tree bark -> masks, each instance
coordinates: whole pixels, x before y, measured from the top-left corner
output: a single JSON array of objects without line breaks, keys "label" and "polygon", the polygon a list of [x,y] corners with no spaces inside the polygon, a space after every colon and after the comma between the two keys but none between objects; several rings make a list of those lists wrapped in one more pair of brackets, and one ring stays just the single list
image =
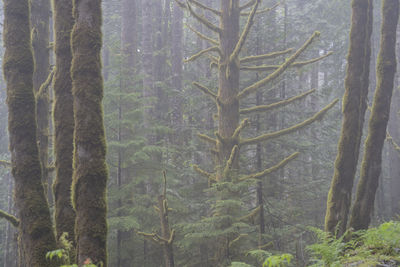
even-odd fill
[{"label": "tree bark", "polygon": [[103,120],[102,100],[103,96],[103,82],[101,68],[101,55],[102,39],[101,28],[102,20],[101,1],[95,0],[73,0],[73,6],[75,22],[72,33],[72,53],[73,57],[71,71],[73,86],[72,91],[73,95],[74,119],[75,126],[74,135],[74,167],[72,191],[72,198],[76,213],[75,231],[77,247],[77,261],[80,266],[88,258],[94,263],[107,267],[107,225],[106,216],[107,212],[106,195],[108,172],[105,160],[106,152],[106,147]]},{"label": "tree bark", "polygon": [[54,13],[55,53],[56,66],[55,70],[53,88],[54,86],[54,109],[53,113],[54,119],[55,143],[54,141],[55,159],[55,170],[56,178],[53,186],[55,205],[55,222],[57,241],[64,232],[68,233],[68,240],[75,242],[74,230],[75,214],[71,201],[71,189],[73,170],[73,142],[74,120],[72,88],[71,71],[72,53],[70,44],[71,34],[74,22],[72,11],[72,2],[69,0],[57,0],[53,2]]},{"label": "tree bark", "polygon": [[[352,5],[353,10],[347,71],[345,82],[345,94],[343,100],[343,119],[341,135],[338,146],[338,151],[335,163],[335,168],[327,203],[327,208],[325,220],[325,230],[333,234],[342,235],[346,229],[349,210],[351,203],[351,196],[358,159],[365,112],[367,106],[367,102],[370,56],[370,40],[372,29],[372,0],[353,0]],[[335,231],[336,227],[339,227],[337,234]]]},{"label": "tree bark", "polygon": [[367,229],[371,219],[371,215],[374,205],[375,195],[378,187],[381,170],[383,144],[386,138],[386,130],[389,117],[391,100],[394,84],[394,77],[396,70],[396,33],[399,15],[399,0],[384,0],[382,6],[382,18],[380,50],[377,63],[377,82],[369,125],[368,135],[365,144],[365,150],[360,175],[360,180],[357,187],[357,192],[350,222],[350,227],[356,230]]},{"label": "tree bark", "polygon": [[56,266],[47,261],[45,256],[47,252],[55,249],[56,243],[52,227],[49,208],[41,179],[42,175],[36,136],[37,135],[35,97],[33,91],[33,78],[34,64],[30,34],[30,8],[28,0],[4,0],[4,42],[6,50],[3,61],[3,68],[5,79],[7,83],[7,102],[9,110],[9,118],[8,122],[12,169],[12,173],[15,180],[14,196],[20,222],[19,227],[20,238],[24,253],[23,257],[25,266],[35,267]]}]

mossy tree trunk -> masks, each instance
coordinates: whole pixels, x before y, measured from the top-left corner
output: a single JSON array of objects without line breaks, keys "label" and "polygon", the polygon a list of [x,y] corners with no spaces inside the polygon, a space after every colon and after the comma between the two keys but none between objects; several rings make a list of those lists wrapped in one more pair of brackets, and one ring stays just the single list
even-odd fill
[{"label": "mossy tree trunk", "polygon": [[12,171],[15,180],[14,199],[18,211],[20,240],[23,247],[23,266],[38,267],[53,266],[47,261],[45,256],[47,252],[55,249],[56,243],[52,227],[49,209],[41,179],[42,175],[36,136],[37,132],[35,99],[33,91],[33,78],[34,64],[30,34],[30,8],[28,0],[4,0],[4,38],[5,50],[3,70],[7,85],[7,101],[9,112],[9,131]]},{"label": "mossy tree trunk", "polygon": [[333,234],[338,225],[338,236],[342,235],[346,229],[349,211],[351,203],[351,196],[357,165],[359,154],[365,111],[367,107],[367,98],[369,82],[369,71],[371,47],[370,39],[372,30],[372,0],[353,0],[352,5],[352,20],[350,36],[350,45],[348,59],[347,71],[345,81],[345,94],[343,100],[343,118],[341,134],[338,146],[338,151],[335,163],[334,173],[328,197],[325,221],[325,230]]},{"label": "mossy tree trunk", "polygon": [[31,33],[34,58],[35,65],[33,79],[34,92],[35,92],[37,104],[36,110],[37,114],[37,135],[39,147],[39,152],[42,169],[43,181],[46,186],[46,189],[49,190],[48,197],[50,202],[52,196],[50,188],[51,180],[48,173],[48,157],[49,135],[49,86],[45,84],[46,80],[48,79],[50,67],[49,28],[49,24],[51,13],[50,0],[31,0]]},{"label": "mossy tree trunk", "polygon": [[96,264],[107,266],[107,226],[106,215],[107,211],[106,196],[106,191],[108,172],[105,160],[106,153],[105,132],[104,133],[102,102],[103,94],[103,84],[101,68],[101,54],[102,40],[101,27],[102,21],[101,0],[73,0],[73,6],[75,22],[72,33],[72,53],[73,57],[71,71],[73,87],[73,100],[75,129],[74,134],[74,167],[72,193],[72,198],[76,213],[75,231],[77,250],[77,261],[80,266],[88,258]]},{"label": "mossy tree trunk", "polygon": [[391,101],[394,84],[394,78],[396,71],[396,33],[399,16],[399,0],[384,0],[382,4],[382,19],[380,49],[377,64],[377,86],[375,92],[372,108],[371,116],[369,121],[368,134],[365,144],[365,148],[360,175],[360,180],[358,184],[355,202],[352,211],[350,226],[353,230],[367,229],[371,220],[372,211],[373,211],[376,192],[378,187],[381,170],[383,145],[386,138],[386,131],[389,118]]},{"label": "mossy tree trunk", "polygon": [[73,102],[71,72],[72,52],[70,42],[72,29],[74,22],[72,11],[72,0],[55,0],[53,4],[56,62],[53,87],[54,89],[54,109],[53,113],[54,119],[54,130],[55,170],[56,178],[53,186],[55,205],[55,223],[57,238],[58,240],[64,232],[68,233],[68,240],[75,241],[74,232],[75,212],[72,206],[71,199],[71,189],[73,170],[73,139],[74,125]]}]

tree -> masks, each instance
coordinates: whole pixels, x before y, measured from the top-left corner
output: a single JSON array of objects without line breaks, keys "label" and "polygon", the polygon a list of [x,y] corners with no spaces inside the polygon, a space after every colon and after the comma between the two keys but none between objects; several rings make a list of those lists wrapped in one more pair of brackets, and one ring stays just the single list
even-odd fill
[{"label": "tree", "polygon": [[12,172],[15,182],[14,198],[18,213],[18,224],[24,262],[20,262],[22,265],[35,267],[54,266],[45,259],[46,252],[55,250],[56,244],[51,222],[50,213],[42,181],[42,175],[36,136],[37,135],[35,101],[33,90],[33,79],[34,63],[31,44],[30,31],[29,0],[4,0],[5,21],[4,26],[4,41],[6,49],[3,68],[7,84],[7,102],[9,109],[9,130]]},{"label": "tree", "polygon": [[359,153],[365,112],[367,107],[367,100],[369,80],[369,69],[371,48],[370,39],[372,28],[372,0],[353,0],[352,5],[352,21],[351,28],[347,70],[345,81],[345,94],[343,100],[343,118],[341,135],[338,145],[338,151],[335,163],[335,168],[328,197],[325,221],[325,230],[335,235],[335,228],[339,225],[338,232],[339,236],[343,234],[347,226],[347,220],[351,202],[351,196]]},{"label": "tree", "polygon": [[[238,0],[228,1],[222,1],[219,11],[194,0],[184,2],[176,1],[180,6],[187,9],[193,17],[218,36],[218,40],[194,30],[195,33],[212,45],[192,56],[186,61],[192,61],[206,54],[210,57],[212,66],[216,67],[218,72],[218,87],[217,92],[198,82],[192,84],[212,98],[217,106],[218,129],[215,135],[216,139],[200,133],[199,138],[213,146],[212,152],[215,159],[215,173],[206,172],[195,165],[196,170],[215,184],[216,202],[213,213],[213,224],[216,231],[222,233],[217,237],[215,259],[217,266],[227,265],[231,260],[232,254],[231,247],[244,236],[236,231],[243,220],[257,214],[257,209],[248,215],[240,218],[231,210],[241,206],[236,190],[240,187],[240,183],[250,180],[257,180],[284,166],[298,156],[298,152],[290,155],[277,164],[260,172],[247,175],[239,176],[239,152],[242,147],[267,141],[296,131],[303,128],[322,117],[337,101],[336,100],[308,119],[296,125],[274,132],[251,138],[241,138],[241,131],[250,124],[247,117],[240,122],[240,115],[245,115],[268,111],[274,108],[287,105],[310,94],[310,92],[269,105],[263,105],[250,108],[240,108],[240,103],[248,96],[256,92],[266,85],[274,81],[288,68],[292,66],[301,66],[318,61],[325,56],[303,62],[295,62],[302,53],[315,39],[320,33],[315,33],[294,53],[280,65],[268,65],[254,66],[248,64],[290,53],[292,49],[264,55],[244,57],[239,56],[243,48],[260,4],[260,0],[252,0],[241,6]],[[265,77],[241,90],[240,85],[240,70],[270,72]],[[221,25],[217,26],[194,10],[193,5],[211,12],[219,18]],[[241,33],[239,23],[241,14],[247,16],[247,21]],[[245,12],[247,8],[251,8],[251,12]],[[271,9],[258,11],[265,12]],[[236,189],[230,187],[237,185]],[[209,55],[214,53],[218,56]]]},{"label": "tree", "polygon": [[355,202],[352,211],[350,223],[350,227],[356,230],[367,229],[371,220],[371,215],[374,205],[375,195],[378,187],[381,170],[383,145],[387,135],[387,126],[389,118],[391,101],[394,84],[394,79],[396,71],[396,34],[399,15],[399,0],[384,0],[382,4],[382,18],[380,50],[377,63],[377,86],[375,92],[369,124],[367,138],[365,142],[365,148]]},{"label": "tree", "polygon": [[105,162],[106,150],[102,105],[103,87],[101,68],[100,52],[102,45],[102,35],[101,31],[102,17],[101,2],[96,0],[73,0],[73,6],[75,22],[72,33],[72,53],[73,57],[71,71],[75,129],[74,134],[74,168],[72,190],[72,199],[76,212],[75,230],[77,250],[77,261],[80,266],[88,257],[96,264],[107,266],[107,253],[106,249],[107,239],[107,226],[106,215],[107,211],[106,198],[106,190],[108,174],[107,167]]},{"label": "tree", "polygon": [[58,240],[64,232],[68,233],[68,240],[75,241],[74,231],[75,213],[72,206],[71,199],[71,189],[73,169],[73,141],[74,125],[73,102],[71,73],[70,71],[72,59],[72,54],[70,42],[72,29],[74,22],[72,11],[72,0],[57,0],[53,2],[54,14],[55,50],[56,62],[53,88],[54,86],[54,129],[55,171],[56,178],[53,186],[55,205],[55,225]]}]

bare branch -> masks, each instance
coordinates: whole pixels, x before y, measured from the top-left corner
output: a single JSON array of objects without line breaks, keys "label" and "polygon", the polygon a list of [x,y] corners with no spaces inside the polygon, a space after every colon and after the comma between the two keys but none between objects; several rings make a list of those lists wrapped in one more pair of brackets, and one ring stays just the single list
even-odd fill
[{"label": "bare branch", "polygon": [[[273,6],[269,8],[266,8],[262,10],[257,11],[256,14],[259,14],[266,13],[274,9],[280,5],[280,3],[278,3]],[[241,12],[240,15],[242,16],[246,16],[250,15],[251,12]]]},{"label": "bare branch", "polygon": [[191,58],[185,60],[185,62],[188,62],[196,60],[198,58],[204,54],[211,52],[218,52],[220,55],[220,50],[218,46],[212,46],[214,47],[210,47],[200,51],[194,55],[190,57]]},{"label": "bare branch", "polygon": [[248,234],[240,234],[238,237],[229,242],[229,247],[233,247],[232,246],[243,238],[248,236]]},{"label": "bare branch", "polygon": [[256,1],[257,0],[250,0],[250,1],[246,3],[239,8],[241,10],[246,9],[253,6]]},{"label": "bare branch", "polygon": [[261,55],[253,56],[248,56],[240,59],[240,63],[246,63],[254,61],[269,59],[275,58],[279,56],[287,54],[293,51],[295,49],[291,48],[290,48],[283,51],[279,51],[265,54]]},{"label": "bare branch", "polygon": [[[241,70],[254,71],[267,71],[274,70],[278,69],[281,65],[261,65],[259,66],[241,66],[240,68]],[[330,52],[322,56],[305,61],[294,62],[290,67],[298,67],[298,68],[303,66],[317,62],[333,54],[333,52]]]},{"label": "bare branch", "polygon": [[317,90],[316,89],[312,89],[302,94],[277,102],[267,105],[262,105],[240,110],[240,114],[247,114],[255,112],[264,112],[269,110],[274,109],[285,106],[294,102],[298,100],[300,100],[313,93]]},{"label": "bare branch", "polygon": [[276,138],[299,130],[305,127],[318,120],[322,119],[329,109],[331,109],[339,100],[340,99],[335,99],[334,101],[329,104],[324,108],[318,112],[313,116],[300,123],[290,127],[277,131],[265,134],[257,137],[246,139],[241,140],[240,145],[249,145],[254,144]]},{"label": "bare branch", "polygon": [[247,38],[247,36],[254,22],[254,17],[258,7],[260,0],[256,0],[255,4],[254,4],[250,13],[248,17],[247,22],[241,35],[232,53],[229,58],[229,61],[232,62],[237,58]]},{"label": "bare branch", "polygon": [[270,82],[274,81],[277,78],[295,61],[308,46],[312,43],[314,39],[320,35],[319,31],[314,33],[304,44],[304,45],[300,48],[290,57],[276,70],[265,78],[251,85],[238,94],[238,98],[240,99],[245,97],[252,93],[256,92],[259,88],[265,85]]},{"label": "bare branch", "polygon": [[185,25],[193,32],[197,35],[202,39],[203,39],[216,46],[220,45],[218,44],[220,43],[216,40],[203,34],[195,29],[193,27],[186,23]]},{"label": "bare branch", "polygon": [[217,10],[216,10],[201,3],[195,0],[190,0],[188,1],[199,7],[203,9],[211,12],[218,16],[221,16],[222,15],[221,11]]},{"label": "bare branch", "polygon": [[11,162],[3,160],[0,160],[0,166],[5,167],[11,167]]},{"label": "bare branch", "polygon": [[217,143],[216,139],[210,137],[204,134],[200,134],[199,132],[198,136],[200,140],[201,138],[201,140],[209,143],[213,145],[216,145],[216,141]]},{"label": "bare branch", "polygon": [[193,82],[192,84],[202,91],[204,93],[212,97],[214,101],[215,99],[216,101],[217,95],[213,92],[207,87],[197,82]]},{"label": "bare branch", "polygon": [[192,15],[200,22],[206,26],[206,27],[215,32],[219,34],[221,33],[221,29],[217,26],[216,26],[202,15],[197,14],[193,9],[188,1],[186,1],[187,8]]},{"label": "bare branch", "polygon": [[175,1],[181,8],[186,9],[187,9],[187,7],[185,3],[180,1],[181,0],[175,0]]},{"label": "bare branch", "polygon": [[18,227],[20,222],[19,221],[16,217],[2,210],[0,210],[0,218],[4,218],[6,220],[15,227]]},{"label": "bare branch", "polygon": [[139,232],[138,230],[137,234],[140,235],[141,235],[150,240],[160,245],[162,245],[169,242],[169,240],[163,238],[157,234],[155,233],[151,233]]},{"label": "bare branch", "polygon": [[243,177],[240,178],[240,181],[244,181],[250,179],[259,179],[271,173],[276,171],[285,166],[291,161],[298,157],[300,153],[298,152],[296,152],[294,153],[277,164],[263,171],[253,174],[247,175]]}]

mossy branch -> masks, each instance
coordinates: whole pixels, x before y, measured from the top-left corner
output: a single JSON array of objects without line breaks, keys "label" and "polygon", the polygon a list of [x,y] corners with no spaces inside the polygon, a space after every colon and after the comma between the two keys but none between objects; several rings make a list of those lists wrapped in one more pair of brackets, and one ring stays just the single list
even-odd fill
[{"label": "mossy branch", "polygon": [[202,169],[197,165],[193,165],[193,169],[198,173],[203,176],[211,180],[216,181],[213,175],[213,174],[210,173]]},{"label": "mossy branch", "polygon": [[258,206],[251,212],[247,215],[243,216],[244,217],[239,218],[239,221],[244,222],[254,222],[254,218],[258,215],[261,209],[261,205]]},{"label": "mossy branch", "polygon": [[291,161],[298,157],[300,153],[298,152],[296,152],[294,153],[277,164],[263,171],[256,173],[244,176],[239,179],[240,181],[244,181],[250,179],[259,179],[265,176],[282,168],[288,164]]},{"label": "mossy branch", "polygon": [[241,10],[242,10],[252,7],[257,0],[251,0],[238,8],[240,9]]},{"label": "mossy branch", "polygon": [[[262,10],[259,10],[255,13],[258,14],[266,13],[274,9],[280,5],[280,3],[278,3],[273,6],[269,8],[266,8]],[[241,12],[240,15],[243,16],[247,16],[251,14],[251,12]]]},{"label": "mossy branch", "polygon": [[229,61],[232,62],[237,58],[243,46],[247,39],[248,34],[254,22],[254,17],[256,13],[260,0],[256,0],[255,4],[254,4],[250,13],[248,17],[247,22],[237,43],[232,53],[229,58]]},{"label": "mossy branch", "polygon": [[204,40],[205,40],[214,45],[217,46],[219,45],[219,42],[216,40],[210,37],[209,37],[195,29],[190,25],[186,23],[185,25],[193,32],[199,37]]},{"label": "mossy branch", "polygon": [[211,22],[203,16],[196,13],[191,6],[189,2],[190,1],[186,1],[187,8],[191,15],[196,18],[199,22],[203,24],[209,29],[219,34],[222,32],[221,28],[220,28],[217,26],[216,26]]},{"label": "mossy branch", "polygon": [[[240,68],[241,70],[252,71],[269,71],[278,69],[281,66],[279,65],[261,65],[259,66],[241,66]],[[294,62],[290,67],[303,67],[303,66],[317,62],[333,54],[333,52],[330,52],[322,56],[305,61]]]},{"label": "mossy branch", "polygon": [[199,133],[197,134],[200,140],[204,141],[213,145],[216,145],[216,141],[217,143],[216,139],[210,137],[204,134]]},{"label": "mossy branch", "polygon": [[155,233],[151,233],[139,232],[138,230],[137,234],[140,235],[141,235],[146,238],[160,245],[168,244],[169,240],[163,238],[157,234]]},{"label": "mossy branch", "polygon": [[175,0],[175,1],[178,5],[180,7],[183,9],[187,9],[187,7],[185,3],[180,1],[181,0]]},{"label": "mossy branch", "polygon": [[238,237],[233,240],[229,242],[229,247],[233,247],[232,246],[243,238],[248,236],[248,234],[240,234]]},{"label": "mossy branch", "polygon": [[311,117],[307,119],[302,122],[287,128],[277,131],[269,133],[264,134],[260,136],[253,138],[245,139],[241,140],[240,145],[248,145],[255,144],[261,142],[262,142],[288,134],[299,130],[309,125],[318,120],[322,119],[329,109],[331,109],[339,100],[340,99],[336,99]]},{"label": "mossy branch", "polygon": [[202,91],[204,93],[207,95],[211,96],[214,99],[212,100],[216,100],[217,97],[218,96],[207,87],[197,82],[193,82],[192,84]]},{"label": "mossy branch", "polygon": [[35,96],[37,98],[35,99],[40,99],[49,87],[51,85],[54,75],[54,68],[49,74],[47,78],[40,87],[38,91]]},{"label": "mossy branch", "polygon": [[20,222],[19,221],[16,217],[2,210],[0,210],[0,218],[4,218],[6,220],[15,227],[18,227]]},{"label": "mossy branch", "polygon": [[7,167],[11,167],[11,162],[3,160],[0,160],[0,166]]},{"label": "mossy branch", "polygon": [[229,173],[229,172],[232,168],[234,162],[237,157],[239,152],[239,148],[238,145],[235,145],[232,149],[230,156],[226,163],[225,167],[223,171],[223,177],[227,177]]},{"label": "mossy branch", "polygon": [[192,3],[197,6],[205,10],[209,11],[214,14],[218,16],[221,16],[222,15],[221,11],[214,9],[203,4],[195,0],[189,0],[190,3]]},{"label": "mossy branch", "polygon": [[298,100],[300,100],[313,93],[317,90],[316,89],[312,89],[302,94],[277,102],[267,105],[262,105],[249,108],[243,109],[240,110],[240,114],[246,114],[258,112],[263,112],[282,107],[290,104]]},{"label": "mossy branch", "polygon": [[210,47],[202,50],[195,54],[189,58],[184,61],[187,62],[188,62],[196,60],[198,58],[204,54],[211,52],[219,52],[217,53],[221,54],[221,52],[218,46],[212,46],[214,47]]},{"label": "mossy branch", "polygon": [[241,130],[242,130],[246,127],[250,125],[249,120],[247,117],[246,119],[244,119],[240,125],[236,128],[232,137],[234,139],[238,138],[240,134]]},{"label": "mossy branch", "polygon": [[265,78],[251,85],[238,94],[238,98],[240,99],[245,97],[252,93],[256,92],[259,88],[273,81],[281,75],[301,54],[308,46],[310,46],[313,41],[316,37],[320,36],[320,32],[314,32],[314,34],[305,42],[301,48],[300,48],[290,57],[277,69],[272,73],[270,74]]},{"label": "mossy branch", "polygon": [[394,141],[392,137],[389,133],[388,131],[386,135],[386,139],[391,145],[392,143],[393,148],[398,152],[400,152],[400,146]]},{"label": "mossy branch", "polygon": [[276,57],[290,53],[295,49],[291,48],[288,48],[290,49],[285,49],[287,50],[273,52],[261,55],[251,56],[244,57],[240,59],[240,63],[248,63],[250,62],[262,60],[276,58]]}]

